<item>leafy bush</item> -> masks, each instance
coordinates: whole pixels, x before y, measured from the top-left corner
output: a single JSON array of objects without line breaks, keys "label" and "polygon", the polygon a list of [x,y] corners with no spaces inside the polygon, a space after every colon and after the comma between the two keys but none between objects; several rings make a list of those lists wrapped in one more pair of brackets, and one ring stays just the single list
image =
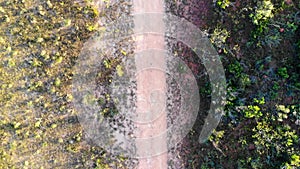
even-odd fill
[{"label": "leafy bush", "polygon": [[255,25],[266,24],[266,23],[269,19],[273,17],[273,13],[272,12],[274,9],[274,7],[271,1],[269,0],[262,0],[257,2],[257,6],[255,10],[255,13],[250,15],[250,18],[251,16],[253,22]]},{"label": "leafy bush", "polygon": [[211,35],[210,39],[212,43],[213,44],[219,48],[224,48],[224,43],[225,45],[226,40],[230,35],[230,33],[225,29],[223,29],[219,27],[217,27],[217,29],[216,27]]},{"label": "leafy bush", "polygon": [[257,27],[257,33],[261,33],[266,29],[267,23],[270,21],[268,20],[274,16],[273,13],[274,7],[271,1],[269,0],[262,0],[257,2],[257,6],[253,15],[253,13],[250,14],[251,19],[252,17],[252,21]]},{"label": "leafy bush", "polygon": [[279,75],[284,78],[287,79],[285,78],[289,78],[288,71],[287,73],[287,68],[285,67],[281,67],[283,68],[278,68],[278,72],[277,70],[278,75]]},{"label": "leafy bush", "polygon": [[223,9],[227,8],[230,4],[230,1],[228,0],[218,0],[217,3],[217,5],[221,7]]}]

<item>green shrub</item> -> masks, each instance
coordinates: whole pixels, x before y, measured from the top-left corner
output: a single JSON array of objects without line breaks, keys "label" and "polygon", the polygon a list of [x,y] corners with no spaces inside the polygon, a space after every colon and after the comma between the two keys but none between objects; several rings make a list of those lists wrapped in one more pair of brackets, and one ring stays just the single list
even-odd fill
[{"label": "green shrub", "polygon": [[265,158],[265,162],[269,165],[274,167],[278,167],[288,163],[289,158],[285,158],[280,161],[275,160],[282,157],[281,156],[291,157],[290,158],[293,162],[289,162],[294,164],[297,159],[293,154],[297,152],[294,148],[298,143],[298,136],[296,132],[288,125],[277,124],[276,126],[272,126],[275,124],[271,119],[270,116],[266,116],[262,121],[257,122],[257,126],[253,129],[253,133],[252,137],[256,146],[256,150],[261,156]]},{"label": "green shrub", "polygon": [[274,7],[271,1],[269,0],[262,0],[264,1],[260,1],[257,3],[257,7],[255,11],[255,14],[251,14],[250,17],[251,17],[253,22],[255,25],[259,25],[264,23],[269,20],[269,19],[273,17],[273,13]]},{"label": "green shrub", "polygon": [[217,3],[217,5],[221,7],[223,9],[227,8],[230,4],[230,1],[228,0],[218,0]]},{"label": "green shrub", "polygon": [[283,68],[278,68],[278,72],[277,70],[278,75],[279,75],[284,78],[284,79],[289,78],[288,71],[287,73],[287,68],[285,67],[281,67]]},{"label": "green shrub", "polygon": [[250,14],[250,18],[252,18],[252,22],[257,26],[257,33],[262,33],[266,28],[267,24],[269,21],[269,19],[273,17],[273,14],[274,6],[270,0],[262,0],[257,3],[256,11],[255,9],[254,14],[252,13]]},{"label": "green shrub", "polygon": [[246,107],[248,108],[244,111],[245,114],[243,115],[247,118],[258,118],[262,116],[263,115],[259,106],[253,105],[250,105]]}]

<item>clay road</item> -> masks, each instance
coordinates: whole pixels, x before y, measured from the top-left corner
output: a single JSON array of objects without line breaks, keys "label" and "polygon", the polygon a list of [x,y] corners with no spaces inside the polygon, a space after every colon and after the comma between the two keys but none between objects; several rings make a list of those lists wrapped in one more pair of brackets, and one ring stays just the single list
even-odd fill
[{"label": "clay road", "polygon": [[[136,116],[140,118],[134,122],[137,128],[134,132],[139,141],[136,142],[139,161],[137,168],[140,169],[167,169],[167,152],[157,153],[167,149],[167,139],[162,138],[158,141],[153,141],[155,136],[160,134],[167,129],[167,114],[165,110],[166,96],[166,76],[164,71],[165,67],[165,57],[158,52],[152,52],[155,51],[164,51],[165,47],[164,35],[157,35],[149,33],[144,34],[140,34],[134,37],[135,38],[136,50],[134,51],[137,55],[135,57],[135,63],[137,70],[137,75],[136,79],[137,83],[137,101],[136,105],[137,107]],[[132,14],[155,13],[164,13],[164,0],[158,0],[146,1],[144,0],[133,0]],[[135,31],[144,26],[142,22],[134,22],[135,27]],[[95,0],[95,5],[101,7],[106,6],[102,0]],[[154,18],[157,20],[163,20],[163,18]],[[146,153],[148,157],[143,157]],[[148,23],[152,21],[144,21]],[[162,27],[164,25],[157,25]]]},{"label": "clay road", "polygon": [[[145,139],[145,142],[141,141],[137,143],[138,154],[147,154],[150,156],[143,158],[139,158],[139,162],[138,169],[167,169],[167,152],[154,155],[155,151],[163,150],[167,148],[167,139],[160,139],[160,141],[151,141],[151,138],[156,136],[166,130],[167,126],[167,114],[165,109],[166,89],[166,76],[164,71],[165,69],[165,56],[153,51],[154,50],[164,50],[164,36],[148,33],[136,36],[136,43],[137,47],[135,52],[140,54],[135,58],[135,62],[138,74],[137,79],[137,116],[148,117],[154,117],[149,121],[141,120],[136,122],[137,128],[135,135],[142,140]],[[142,0],[133,0],[133,6],[134,14],[149,13],[160,13],[164,12],[164,5],[162,0],[153,0],[150,2]],[[138,30],[142,23],[136,23],[140,21],[135,21],[135,29]],[[151,103],[151,98],[160,103],[155,104]],[[163,18],[154,18],[158,20],[163,20]],[[160,109],[155,109],[159,105]],[[144,21],[148,23],[152,21]]]}]

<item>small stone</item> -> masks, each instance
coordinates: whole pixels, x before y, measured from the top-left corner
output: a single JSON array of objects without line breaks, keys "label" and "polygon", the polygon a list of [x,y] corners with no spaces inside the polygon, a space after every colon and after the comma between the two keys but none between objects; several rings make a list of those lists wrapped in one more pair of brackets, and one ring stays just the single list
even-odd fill
[{"label": "small stone", "polygon": [[53,7],[52,3],[48,0],[47,3],[48,7],[51,8]]},{"label": "small stone", "polygon": [[44,39],[40,37],[37,39],[38,44],[39,43],[40,43],[44,41]]},{"label": "small stone", "polygon": [[28,166],[29,164],[29,162],[27,161],[25,161],[25,166]]},{"label": "small stone", "polygon": [[250,150],[255,150],[256,148],[254,144],[250,144],[248,148]]},{"label": "small stone", "polygon": [[14,126],[15,129],[20,128],[18,127],[22,124],[19,122],[17,122]]},{"label": "small stone", "polygon": [[51,127],[53,129],[57,127],[57,124],[52,124]]},{"label": "small stone", "polygon": [[61,138],[59,138],[58,142],[61,143],[63,143],[63,139]]},{"label": "small stone", "polygon": [[57,77],[54,83],[54,84],[56,87],[60,86],[61,82],[62,81],[58,78]]},{"label": "small stone", "polygon": [[37,128],[40,127],[41,121],[37,121],[35,124],[36,129]]}]

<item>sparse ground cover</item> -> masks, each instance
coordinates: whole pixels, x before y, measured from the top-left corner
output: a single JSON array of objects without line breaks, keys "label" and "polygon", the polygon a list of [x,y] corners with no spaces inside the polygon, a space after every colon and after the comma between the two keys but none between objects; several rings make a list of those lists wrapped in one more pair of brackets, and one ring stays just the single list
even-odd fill
[{"label": "sparse ground cover", "polygon": [[[175,15],[185,18],[199,27],[202,31],[206,31],[214,46],[220,55],[224,66],[227,80],[227,96],[226,113],[218,127],[206,143],[200,145],[197,140],[206,113],[200,113],[193,129],[187,137],[173,150],[175,154],[169,165],[175,168],[284,168],[292,169],[300,167],[300,107],[299,100],[300,80],[299,76],[300,64],[300,2],[296,0],[232,0],[202,1],[190,0],[174,1],[166,0],[166,9]],[[103,29],[97,22],[100,16],[110,20],[116,19],[129,3],[121,1],[111,6],[107,0],[102,13],[91,1],[25,0],[1,0],[0,5],[0,141],[0,168],[127,168],[134,165],[135,159],[128,159],[111,155],[100,147],[86,142],[83,130],[79,123],[72,105],[72,69],[83,45],[97,30]],[[203,66],[188,47],[181,43],[174,43],[170,46],[175,54],[185,56],[181,57],[193,71],[200,87],[201,101],[201,111],[208,111],[210,99],[210,85]],[[117,60],[105,59],[103,63],[102,75],[99,79],[101,83],[109,83],[113,70],[122,73]],[[128,56],[130,51],[119,50],[118,58]],[[104,114],[112,117],[114,108],[108,106]],[[111,105],[109,95],[98,101]]]}]

